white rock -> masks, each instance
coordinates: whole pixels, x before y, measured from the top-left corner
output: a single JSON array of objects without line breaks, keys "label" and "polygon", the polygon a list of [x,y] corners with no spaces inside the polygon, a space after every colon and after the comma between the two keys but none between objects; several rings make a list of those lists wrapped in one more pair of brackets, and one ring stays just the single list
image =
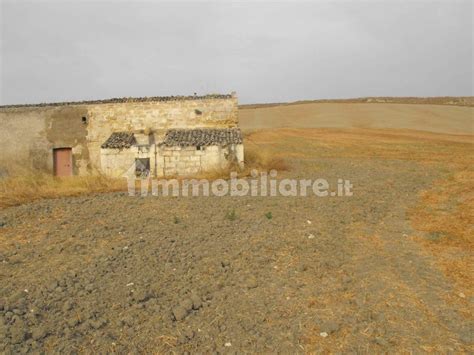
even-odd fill
[{"label": "white rock", "polygon": [[460,292],[462,293],[459,293],[459,297],[464,298],[466,297],[464,293]]},{"label": "white rock", "polygon": [[308,239],[313,239],[316,237],[312,234],[311,233],[308,237]]},{"label": "white rock", "polygon": [[327,338],[328,334],[327,332],[322,332],[321,331],[320,336],[325,338],[326,336]]},{"label": "white rock", "polygon": [[311,224],[312,222],[309,220],[307,220],[307,224]]},{"label": "white rock", "polygon": [[226,347],[231,347],[232,344],[229,342],[227,342],[223,345]]},{"label": "white rock", "polygon": [[125,285],[128,287],[132,286],[135,284],[132,282]]}]

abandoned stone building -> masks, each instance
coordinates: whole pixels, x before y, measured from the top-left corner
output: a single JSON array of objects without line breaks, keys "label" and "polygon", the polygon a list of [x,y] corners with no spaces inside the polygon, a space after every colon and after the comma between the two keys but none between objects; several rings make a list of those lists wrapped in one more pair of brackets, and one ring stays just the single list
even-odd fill
[{"label": "abandoned stone building", "polygon": [[242,135],[238,125],[238,104],[236,94],[225,95],[183,96],[117,99],[32,105],[14,105],[0,107],[0,119],[2,126],[0,133],[1,164],[6,166],[17,165],[43,170],[59,176],[82,175],[98,173],[115,176],[133,173],[138,174],[148,173],[152,176],[192,175],[202,171],[224,169],[232,164],[243,165],[244,153]]}]

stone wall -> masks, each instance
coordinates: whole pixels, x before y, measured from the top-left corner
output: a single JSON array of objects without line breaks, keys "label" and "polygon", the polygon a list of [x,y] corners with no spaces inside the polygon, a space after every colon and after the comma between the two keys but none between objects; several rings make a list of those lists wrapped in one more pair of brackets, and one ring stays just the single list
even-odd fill
[{"label": "stone wall", "polygon": [[114,177],[118,177],[132,175],[134,172],[134,166],[132,165],[135,161],[137,153],[136,146],[128,149],[102,149],[101,160],[101,170],[105,175]]},{"label": "stone wall", "polygon": [[[218,146],[210,146],[202,147],[200,151],[194,147],[167,147],[161,148],[159,156],[163,156],[164,161],[163,164],[164,169],[162,175],[166,176],[183,175],[190,175],[204,171],[216,171],[228,168],[232,162],[236,162],[243,166],[243,144],[233,145],[224,147]],[[234,161],[234,156],[238,160]]]},{"label": "stone wall", "polygon": [[161,102],[141,102],[114,104],[102,104],[89,107],[89,148],[92,165],[100,161],[100,145],[109,137],[112,132],[123,131],[128,131],[136,133],[151,133],[155,142],[161,141],[169,128],[196,128],[200,127],[229,128],[238,126],[237,98],[233,97],[229,99],[216,99]]},{"label": "stone wall", "polygon": [[80,106],[69,106],[65,107],[24,107],[0,109],[0,135],[1,167],[25,169],[34,169],[51,172],[53,171],[53,148],[72,147],[73,159],[73,174],[82,174],[92,169],[88,153],[87,130],[87,125],[82,123],[82,117],[87,116],[87,108]]},{"label": "stone wall", "polygon": [[193,128],[202,127],[229,128],[238,126],[237,97],[234,95],[213,95],[200,97],[136,99],[130,100],[114,100],[99,102],[57,104],[33,106],[0,107],[0,120],[1,124],[0,135],[1,167],[14,164],[24,167],[44,170],[49,172],[53,171],[52,148],[71,147],[73,155],[73,167],[75,176],[101,171],[101,145],[113,132],[126,131],[150,136],[152,142],[160,142],[168,128]]},{"label": "stone wall", "polygon": [[236,162],[242,166],[244,155],[243,144],[224,147],[216,146],[208,146],[198,149],[195,147],[160,147],[156,145],[152,145],[148,148],[134,146],[130,148],[122,149],[101,149],[101,160],[102,172],[107,175],[116,177],[133,175],[135,169],[133,164],[136,158],[150,158],[150,175],[154,177],[173,176],[188,176],[199,172],[208,171],[214,171],[228,168],[232,162]]}]

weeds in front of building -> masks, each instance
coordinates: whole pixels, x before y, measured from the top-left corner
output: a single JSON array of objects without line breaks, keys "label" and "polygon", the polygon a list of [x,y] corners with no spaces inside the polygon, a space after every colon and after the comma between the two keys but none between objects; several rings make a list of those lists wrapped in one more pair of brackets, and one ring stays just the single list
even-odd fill
[{"label": "weeds in front of building", "polygon": [[[127,191],[127,180],[122,177],[112,178],[96,172],[88,176],[73,176],[65,178],[53,176],[51,172],[27,167],[17,161],[7,160],[0,160],[0,208],[18,205],[40,199],[49,198],[57,198],[71,196],[77,196],[98,193],[122,191]],[[285,159],[276,156],[270,151],[257,146],[251,146],[246,150],[245,161],[245,168],[240,172],[240,176],[249,176],[251,168],[261,171],[268,171],[272,169],[280,171],[291,170]],[[223,169],[195,174],[196,179],[207,179],[211,182],[217,179],[229,178],[229,169]],[[137,192],[140,188],[140,182],[137,178],[136,185]]]}]

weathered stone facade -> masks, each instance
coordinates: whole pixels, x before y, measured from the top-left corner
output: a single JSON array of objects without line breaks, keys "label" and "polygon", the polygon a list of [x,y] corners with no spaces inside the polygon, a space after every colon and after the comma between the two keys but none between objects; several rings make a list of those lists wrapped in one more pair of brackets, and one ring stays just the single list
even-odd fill
[{"label": "weathered stone facade", "polygon": [[231,129],[176,129],[168,131],[164,140],[159,144],[158,165],[158,175],[170,176],[177,175],[188,175],[198,173],[204,166],[208,170],[217,170],[224,169],[230,164],[243,165],[243,144],[240,129],[233,128]]},{"label": "weathered stone facade", "polygon": [[[239,151],[239,162],[243,162],[243,147],[210,146],[203,150],[193,147],[159,147],[169,129],[225,129],[238,127],[237,97],[234,93],[230,95],[215,95],[176,97],[161,97],[134,99],[114,99],[102,101],[15,106],[0,107],[0,121],[2,125],[0,132],[0,148],[2,152],[2,164],[16,164],[53,172],[53,149],[58,148],[71,148],[73,175],[81,175],[95,173],[104,173],[112,175],[119,175],[127,163],[139,158],[150,158],[150,168],[154,175],[166,174],[165,158],[170,158],[167,170],[176,174],[194,173],[200,156],[200,170],[205,170],[209,167],[220,166],[226,162],[215,157],[226,155],[228,149]],[[100,148],[110,136],[117,132],[128,132],[134,135],[137,144],[127,148]],[[194,154],[185,153],[190,151],[194,148]],[[172,161],[180,161],[173,166]],[[219,164],[210,164],[218,160]]]}]

